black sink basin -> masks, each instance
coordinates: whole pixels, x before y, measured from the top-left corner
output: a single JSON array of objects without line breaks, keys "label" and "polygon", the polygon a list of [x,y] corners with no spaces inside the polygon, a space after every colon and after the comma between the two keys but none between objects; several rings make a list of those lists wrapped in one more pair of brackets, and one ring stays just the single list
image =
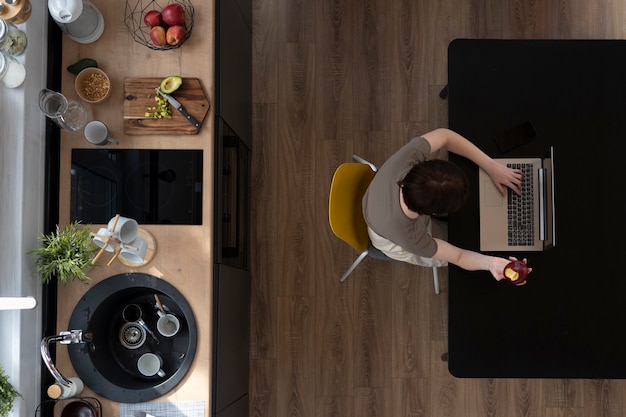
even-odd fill
[{"label": "black sink basin", "polygon": [[[69,322],[69,328],[92,332],[92,344],[68,344],[70,359],[78,375],[87,387],[103,397],[118,402],[131,403],[148,401],[160,397],[174,388],[184,377],[191,365],[196,351],[197,339],[196,323],[192,310],[180,292],[166,281],[147,274],[133,273],[113,276],[93,286],[76,305]],[[155,300],[155,293],[166,308],[179,319],[180,329],[176,335],[167,338],[158,333],[156,324],[158,317]],[[138,358],[149,351],[162,358],[164,376],[143,376],[137,368]],[[133,321],[129,322],[123,316],[124,307],[133,304],[141,308],[141,318],[154,337]]]}]

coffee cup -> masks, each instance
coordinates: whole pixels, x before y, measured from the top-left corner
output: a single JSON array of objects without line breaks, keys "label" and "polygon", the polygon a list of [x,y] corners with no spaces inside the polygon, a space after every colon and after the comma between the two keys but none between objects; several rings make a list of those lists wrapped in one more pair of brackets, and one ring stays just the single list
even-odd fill
[{"label": "coffee cup", "polygon": [[94,120],[86,124],[84,131],[84,135],[86,140],[92,144],[101,146],[110,143],[118,144],[119,142],[112,138],[109,130],[107,126],[102,122],[98,120]]},{"label": "coffee cup", "polygon": [[162,369],[162,359],[158,355],[151,353],[145,353],[138,359],[137,363],[137,367],[140,373],[146,377],[150,377],[156,375],[160,377],[164,377],[165,373]]},{"label": "coffee cup", "polygon": [[[108,223],[107,228],[112,234],[112,236],[119,240],[123,243],[129,243],[135,239],[137,235],[139,227],[137,222],[133,219],[125,217],[119,216],[116,225],[115,222],[115,218],[112,218]],[[115,229],[112,228],[115,223]]]},{"label": "coffee cup", "polygon": [[141,263],[144,261],[146,254],[148,245],[146,241],[139,237],[137,237],[128,243],[122,243],[121,246],[120,256],[129,262],[134,263]]},{"label": "coffee cup", "polygon": [[157,322],[157,329],[160,334],[166,337],[171,337],[178,333],[180,329],[180,322],[176,316],[169,313],[165,313],[158,311],[159,318]]},{"label": "coffee cup", "polygon": [[108,243],[108,238],[111,237],[111,232],[106,228],[100,228],[97,233],[92,240],[98,247],[103,248],[108,252],[113,252],[115,248],[113,245]]}]

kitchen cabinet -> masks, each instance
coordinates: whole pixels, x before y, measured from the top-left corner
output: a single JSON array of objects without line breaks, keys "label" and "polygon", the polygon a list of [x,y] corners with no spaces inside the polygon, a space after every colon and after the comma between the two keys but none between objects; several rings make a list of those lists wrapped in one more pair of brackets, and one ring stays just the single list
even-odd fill
[{"label": "kitchen cabinet", "polygon": [[252,36],[250,16],[251,12],[251,0],[216,0],[216,12],[219,18],[216,24],[216,107],[215,112],[217,116],[223,119],[250,148],[252,147],[251,139],[252,135]]},{"label": "kitchen cabinet", "polygon": [[215,256],[213,296],[214,316],[213,341],[213,368],[212,415],[216,417],[248,417],[249,352],[250,276],[249,266],[250,230],[249,212],[250,156],[252,145],[252,62],[251,0],[216,0],[216,65],[215,176]]}]

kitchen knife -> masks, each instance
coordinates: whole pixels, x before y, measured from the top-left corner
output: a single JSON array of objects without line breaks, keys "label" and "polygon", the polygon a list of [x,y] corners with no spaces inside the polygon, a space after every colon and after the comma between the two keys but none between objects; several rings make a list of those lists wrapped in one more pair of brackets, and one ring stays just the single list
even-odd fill
[{"label": "kitchen knife", "polygon": [[156,88],[157,93],[168,100],[169,103],[177,110],[194,126],[199,129],[201,128],[201,123],[199,122],[191,115],[185,110],[181,103],[174,98],[172,96],[161,91],[160,88]]}]

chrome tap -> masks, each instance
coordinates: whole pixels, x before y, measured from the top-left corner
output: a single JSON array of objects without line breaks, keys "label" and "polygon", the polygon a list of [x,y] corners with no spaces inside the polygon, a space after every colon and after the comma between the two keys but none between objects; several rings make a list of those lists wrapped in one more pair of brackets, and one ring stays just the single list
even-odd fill
[{"label": "chrome tap", "polygon": [[92,336],[91,332],[86,332],[82,330],[61,331],[58,335],[43,337],[40,347],[42,358],[46,366],[56,381],[63,386],[70,388],[73,386],[73,382],[65,378],[61,374],[56,368],[51,358],[48,347],[50,343],[70,344],[83,343],[88,343],[92,341]]}]

